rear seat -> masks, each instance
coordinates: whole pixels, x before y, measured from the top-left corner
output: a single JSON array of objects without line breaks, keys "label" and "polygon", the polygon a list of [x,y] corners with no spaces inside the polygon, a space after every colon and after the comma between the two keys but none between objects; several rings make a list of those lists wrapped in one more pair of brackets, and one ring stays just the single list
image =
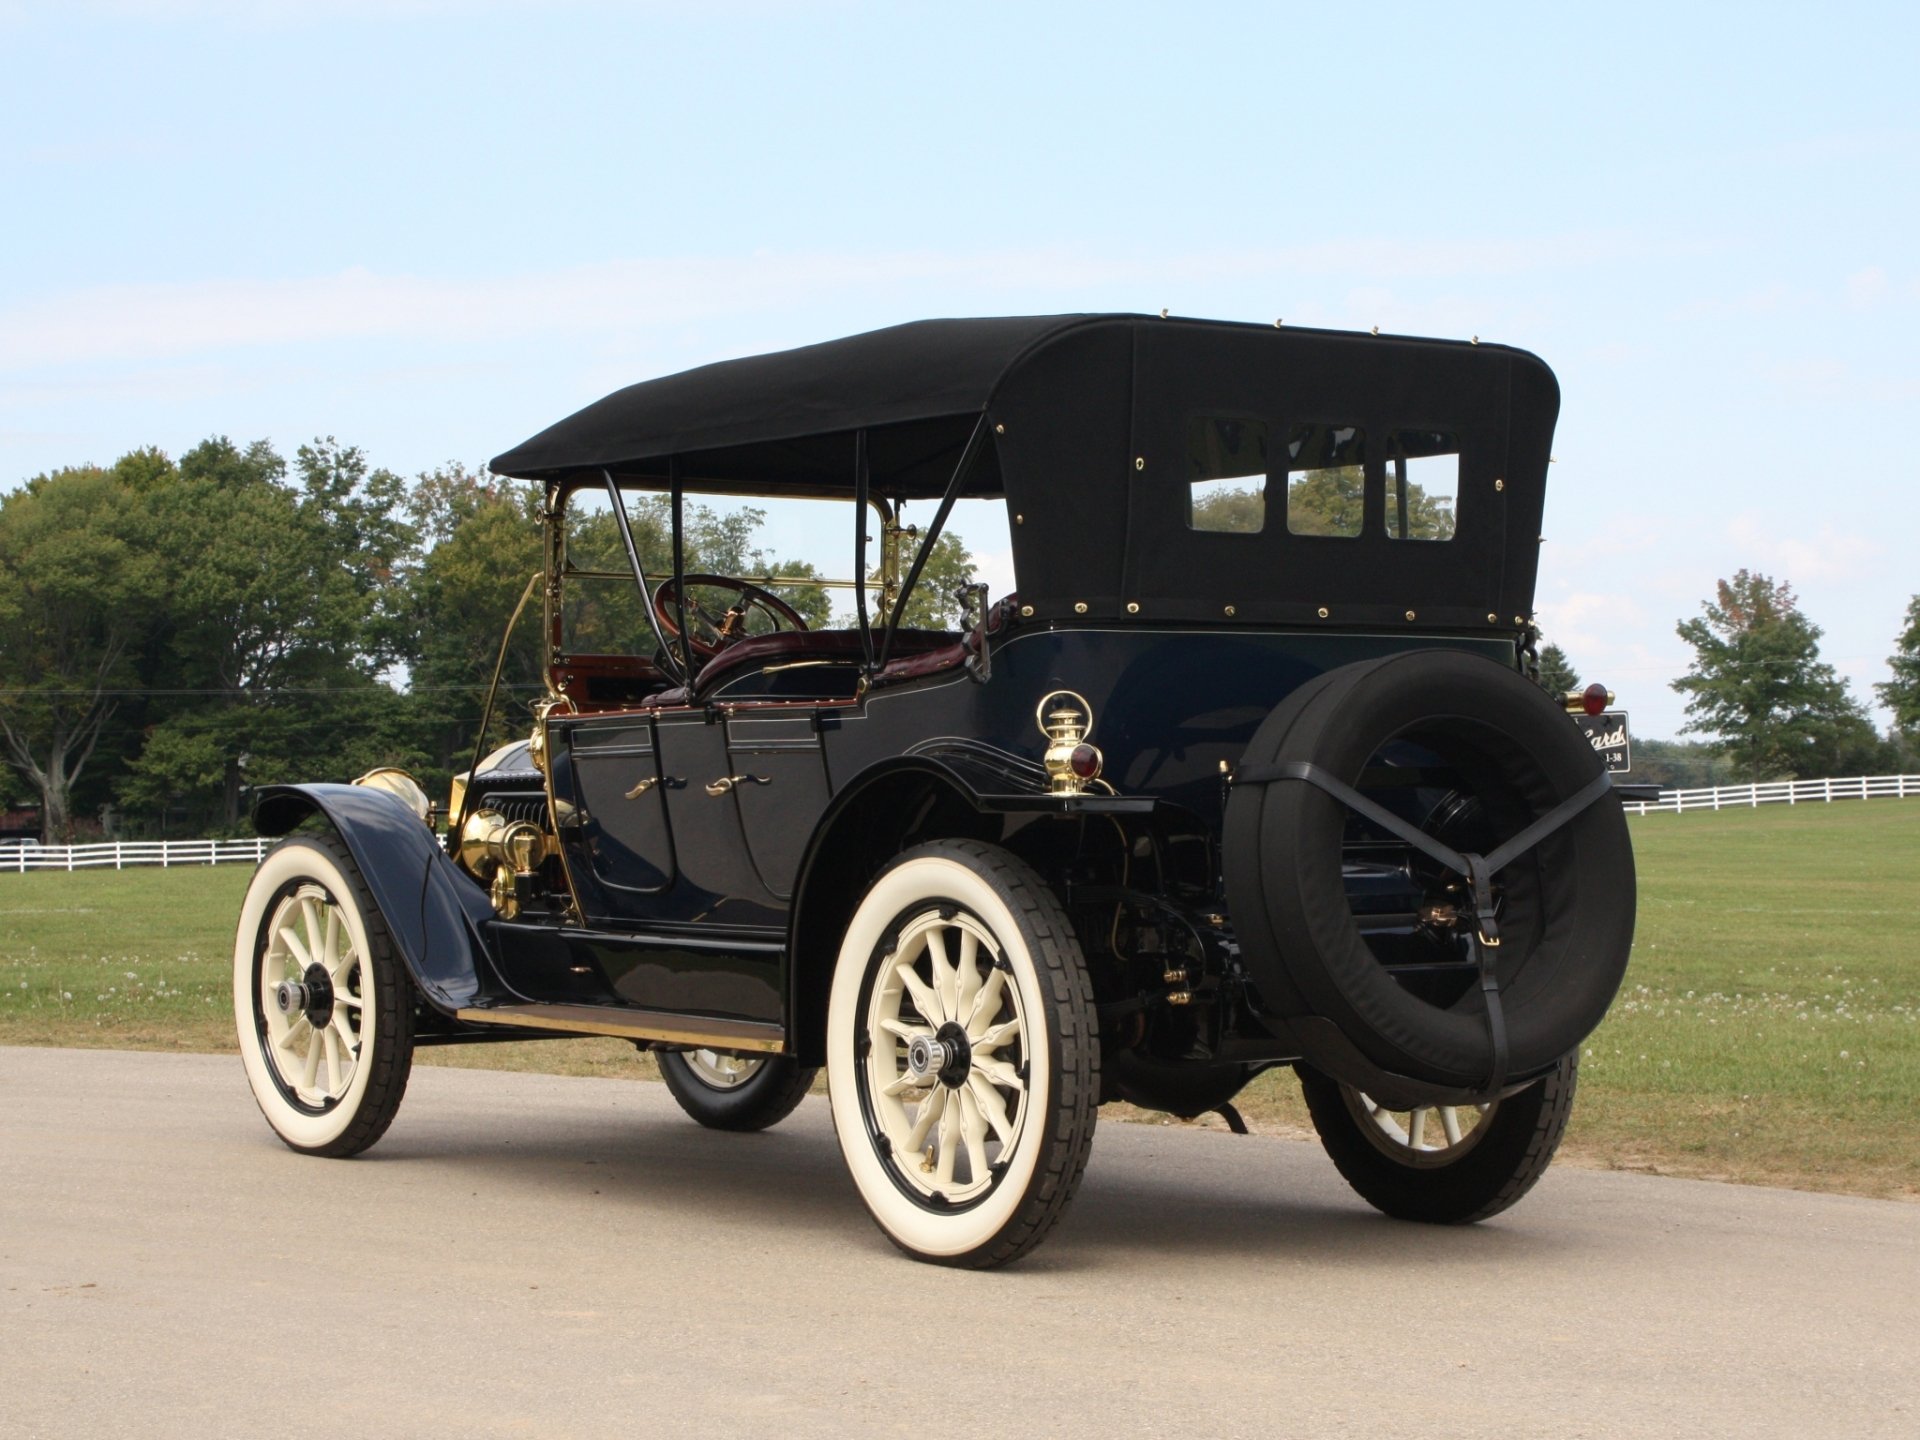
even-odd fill
[{"label": "rear seat", "polygon": [[[705,694],[723,679],[743,670],[807,660],[858,662],[864,654],[858,630],[785,631],[751,638],[729,646],[708,660],[696,676],[691,694]],[[975,634],[902,628],[893,637],[888,663],[873,677],[876,686],[942,672],[962,665],[975,648]],[[1011,593],[994,604],[988,613],[987,633],[996,634],[1014,621],[1018,613],[1018,596]],[[670,707],[690,703],[687,687],[676,687],[649,696],[642,703],[648,706]],[[882,631],[874,630],[876,653],[883,642]]]},{"label": "rear seat", "polygon": [[[812,631],[786,631],[750,638],[728,647],[709,659],[696,675],[692,694],[705,694],[731,674],[776,664],[815,660],[858,662],[864,653],[858,630],[816,630]],[[957,646],[961,637],[955,632],[903,629],[894,635],[893,651],[904,658]],[[686,687],[677,687],[649,696],[643,703],[650,706],[674,706],[689,703]],[[875,647],[881,643],[881,634],[874,632]],[[901,661],[891,661],[888,670]]]}]

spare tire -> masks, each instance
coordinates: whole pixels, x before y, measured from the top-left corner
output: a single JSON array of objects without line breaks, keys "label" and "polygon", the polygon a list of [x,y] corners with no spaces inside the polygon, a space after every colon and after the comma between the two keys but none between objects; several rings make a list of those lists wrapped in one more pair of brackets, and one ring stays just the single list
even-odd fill
[{"label": "spare tire", "polygon": [[[1629,837],[1618,798],[1606,792],[1493,877],[1499,948],[1481,951],[1465,881],[1298,773],[1302,761],[1459,852],[1485,856],[1593,786],[1602,773],[1596,753],[1557,703],[1515,671],[1482,656],[1436,648],[1343,667],[1305,684],[1272,712],[1248,745],[1236,777],[1270,776],[1264,783],[1236,783],[1227,808],[1224,842],[1226,891],[1241,952],[1264,1008],[1287,1025],[1314,1066],[1378,1097],[1483,1093],[1543,1076],[1598,1025],[1624,977],[1634,926],[1635,878]],[[1478,961],[1491,965],[1505,1037],[1496,1043]]]}]

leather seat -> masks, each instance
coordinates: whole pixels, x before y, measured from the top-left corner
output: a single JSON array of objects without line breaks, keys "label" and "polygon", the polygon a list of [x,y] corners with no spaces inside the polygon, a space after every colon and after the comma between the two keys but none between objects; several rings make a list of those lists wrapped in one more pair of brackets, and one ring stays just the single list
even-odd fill
[{"label": "leather seat", "polygon": [[[783,631],[747,639],[730,646],[713,656],[697,673],[691,692],[694,697],[710,691],[723,679],[740,671],[802,661],[837,661],[853,665],[863,658],[863,648],[858,630]],[[902,629],[894,635],[889,659],[916,656],[958,645],[961,638],[956,632]],[[659,707],[690,703],[686,687],[676,687],[649,697],[645,703]],[[874,633],[876,655],[882,642],[883,635],[877,628]]]}]

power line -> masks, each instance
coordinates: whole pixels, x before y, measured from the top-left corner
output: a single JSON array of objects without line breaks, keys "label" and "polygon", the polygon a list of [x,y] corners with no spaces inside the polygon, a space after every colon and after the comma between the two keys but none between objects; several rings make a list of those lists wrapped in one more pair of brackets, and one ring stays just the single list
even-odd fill
[{"label": "power line", "polygon": [[[0,689],[0,697],[121,698],[152,696],[177,697],[236,696],[249,699],[318,694],[365,695],[373,693],[369,687],[317,686],[313,687],[277,687],[270,689],[185,689],[163,688],[83,689]],[[460,692],[485,689],[484,683],[409,686],[406,690],[388,690],[393,695]],[[543,691],[546,687],[535,682],[515,683],[503,682],[500,689],[511,691]]]}]

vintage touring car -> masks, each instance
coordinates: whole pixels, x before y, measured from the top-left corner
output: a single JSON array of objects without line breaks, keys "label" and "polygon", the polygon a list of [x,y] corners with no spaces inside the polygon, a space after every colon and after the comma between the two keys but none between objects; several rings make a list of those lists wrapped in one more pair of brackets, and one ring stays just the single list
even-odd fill
[{"label": "vintage touring car", "polygon": [[[655,1053],[675,1097],[703,1125],[749,1131],[787,1116],[824,1067],[832,1122],[858,1190],[885,1234],[914,1257],[989,1266],[1032,1249],[1064,1213],[1086,1164],[1098,1106],[1116,1099],[1185,1117],[1220,1110],[1261,1071],[1293,1066],[1328,1153],[1359,1194],[1390,1215],[1435,1222],[1473,1221],[1511,1205],[1548,1164],[1570,1113],[1579,1043],[1601,1019],[1625,972],[1634,918],[1634,868],[1619,800],[1588,741],[1534,681],[1531,609],[1557,382],[1536,357],[1494,345],[1117,315],[929,321],[695,370],[618,390],[497,458],[493,469],[543,486],[545,688],[526,739],[456,777],[444,839],[421,789],[399,772],[262,791],[255,823],[283,840],[253,878],[235,945],[236,1016],[248,1077],[269,1123],[293,1149],[336,1157],[364,1150],[390,1125],[417,1045],[568,1035],[621,1036]],[[838,505],[849,576],[688,572],[690,507],[738,496]],[[955,507],[985,503],[1005,521],[1015,589],[971,587],[952,629],[903,623]],[[824,583],[852,603],[841,624],[795,599]]]}]

